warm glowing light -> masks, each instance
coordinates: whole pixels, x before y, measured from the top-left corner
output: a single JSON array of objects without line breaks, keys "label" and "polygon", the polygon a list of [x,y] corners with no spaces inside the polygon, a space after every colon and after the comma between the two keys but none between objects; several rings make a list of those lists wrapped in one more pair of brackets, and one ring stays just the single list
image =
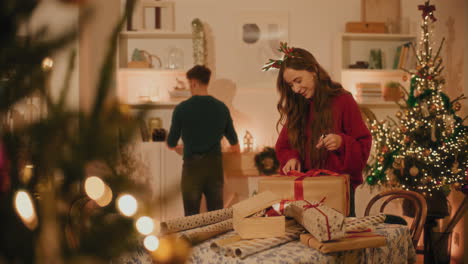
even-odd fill
[{"label": "warm glowing light", "polygon": [[127,194],[120,196],[117,201],[117,204],[118,208],[123,215],[128,216],[132,216],[136,213],[137,209],[137,202],[135,198],[131,195]]},{"label": "warm glowing light", "polygon": [[104,195],[105,187],[105,183],[99,178],[95,176],[92,176],[87,178],[84,185],[86,194],[92,199],[95,200],[99,199]]},{"label": "warm glowing light", "polygon": [[151,235],[153,236],[147,236],[144,240],[144,244],[145,248],[149,250],[150,251],[154,251],[158,249],[159,247],[159,239],[155,236]]},{"label": "warm glowing light", "polygon": [[42,62],[42,66],[43,70],[49,71],[48,70],[52,69],[53,65],[54,65],[54,61],[49,57],[46,57]]},{"label": "warm glowing light", "polygon": [[15,209],[17,213],[21,218],[24,223],[28,228],[33,229],[37,226],[37,218],[34,206],[30,195],[27,191],[19,190],[15,195],[14,201],[15,205]]},{"label": "warm glowing light", "polygon": [[144,235],[147,235],[154,231],[154,222],[152,218],[145,216],[141,217],[136,221],[136,227],[139,232]]},{"label": "warm glowing light", "polygon": [[99,206],[104,207],[106,206],[112,201],[113,195],[112,191],[109,186],[105,185],[104,188],[105,188],[104,191],[103,195],[98,199],[95,200],[95,201]]},{"label": "warm glowing light", "polygon": [[32,177],[33,176],[33,172],[34,166],[30,164],[29,164],[25,166],[23,170],[22,179],[21,179],[23,183],[28,183]]}]

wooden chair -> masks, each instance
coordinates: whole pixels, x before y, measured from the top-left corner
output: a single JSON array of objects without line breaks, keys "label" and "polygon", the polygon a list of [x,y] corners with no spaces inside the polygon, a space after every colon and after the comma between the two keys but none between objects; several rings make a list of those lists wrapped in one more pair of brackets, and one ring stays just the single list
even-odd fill
[{"label": "wooden chair", "polygon": [[401,198],[406,199],[411,202],[415,211],[415,216],[410,228],[413,244],[416,249],[417,244],[423,230],[427,215],[427,206],[425,198],[420,194],[416,192],[403,190],[388,190],[374,196],[369,202],[365,210],[364,216],[368,216],[372,207],[377,201],[381,199],[386,198],[386,199],[381,206],[379,212],[383,212],[385,207],[393,200]]}]

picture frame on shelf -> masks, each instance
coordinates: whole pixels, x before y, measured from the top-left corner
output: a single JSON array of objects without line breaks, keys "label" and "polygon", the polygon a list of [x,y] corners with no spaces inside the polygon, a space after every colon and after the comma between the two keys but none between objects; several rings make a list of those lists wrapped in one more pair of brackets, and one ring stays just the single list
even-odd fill
[{"label": "picture frame on shelf", "polygon": [[129,23],[130,25],[128,29],[130,31],[154,31],[175,32],[175,7],[174,2],[166,0],[154,1],[156,0],[141,0],[137,5]]},{"label": "picture frame on shelf", "polygon": [[361,0],[361,20],[364,22],[381,22],[385,23],[387,33],[400,33],[401,15],[401,0]]}]

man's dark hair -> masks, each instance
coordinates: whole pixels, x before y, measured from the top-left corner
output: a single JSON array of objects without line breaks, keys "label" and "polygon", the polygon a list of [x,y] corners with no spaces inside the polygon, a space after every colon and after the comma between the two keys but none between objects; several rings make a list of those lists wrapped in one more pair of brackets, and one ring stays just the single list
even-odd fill
[{"label": "man's dark hair", "polygon": [[204,66],[200,65],[195,65],[197,66],[192,67],[186,74],[187,79],[191,80],[192,79],[198,80],[200,82],[207,85],[209,83],[211,74],[211,70],[208,68]]}]

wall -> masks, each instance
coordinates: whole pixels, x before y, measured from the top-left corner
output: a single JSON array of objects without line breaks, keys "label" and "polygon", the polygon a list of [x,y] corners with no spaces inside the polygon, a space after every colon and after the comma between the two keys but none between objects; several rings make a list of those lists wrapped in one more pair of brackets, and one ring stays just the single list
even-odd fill
[{"label": "wall", "polygon": [[[49,36],[54,36],[64,31],[77,29],[78,10],[74,5],[58,4],[59,1],[50,1],[41,1],[32,18],[31,24],[29,26],[32,31],[36,30],[42,26],[47,25],[49,30]],[[63,85],[63,81],[68,65],[69,57],[72,51],[78,51],[78,42],[76,41],[53,56],[54,64],[53,71],[51,77],[50,92],[53,97],[57,98]],[[73,108],[77,108],[79,100],[77,100],[79,91],[78,84],[78,67],[79,61],[78,58],[75,62],[75,68],[73,72],[70,85],[71,85],[69,94],[67,98],[67,103]]]},{"label": "wall", "polygon": [[[79,45],[80,51],[80,61],[79,100],[79,105],[82,110],[89,110],[92,105],[95,92],[99,78],[100,69],[110,43],[109,42],[110,35],[119,18],[120,4],[120,0],[107,0],[105,1],[89,1],[90,6],[93,10],[94,14],[81,28],[82,32],[80,36]],[[81,13],[85,12],[83,6],[80,11]]]}]

